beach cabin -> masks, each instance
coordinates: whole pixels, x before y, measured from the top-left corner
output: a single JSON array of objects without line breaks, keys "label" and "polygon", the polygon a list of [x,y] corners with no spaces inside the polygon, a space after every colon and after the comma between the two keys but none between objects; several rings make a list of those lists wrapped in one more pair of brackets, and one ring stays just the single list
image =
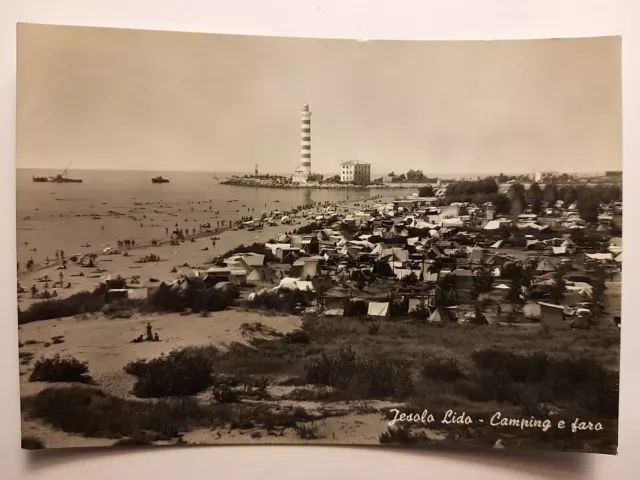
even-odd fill
[{"label": "beach cabin", "polygon": [[300,249],[295,247],[289,247],[281,246],[275,249],[275,255],[281,262],[291,264],[297,259]]},{"label": "beach cabin", "polygon": [[243,269],[239,269],[224,267],[211,267],[205,271],[206,275],[205,281],[214,285],[221,282],[229,282],[239,286],[247,283],[247,272]]}]

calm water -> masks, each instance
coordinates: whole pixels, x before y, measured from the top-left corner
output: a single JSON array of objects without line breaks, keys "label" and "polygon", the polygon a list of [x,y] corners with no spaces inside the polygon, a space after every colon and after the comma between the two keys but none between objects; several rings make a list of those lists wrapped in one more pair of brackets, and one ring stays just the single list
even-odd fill
[{"label": "calm water", "polygon": [[[282,210],[309,202],[353,200],[379,194],[380,190],[365,191],[292,189],[288,190],[239,187],[220,185],[211,174],[194,172],[88,171],[71,171],[68,177],[84,179],[82,184],[33,183],[32,175],[50,176],[60,172],[54,171],[18,169],[17,174],[17,221],[18,259],[21,263],[32,257],[39,263],[47,256],[54,258],[56,249],[63,249],[68,255],[88,250],[82,244],[89,243],[92,251],[112,245],[119,239],[134,239],[139,242],[165,238],[166,228],[173,229],[176,223],[182,228],[197,229],[200,224],[209,222],[214,227],[217,221],[237,219],[243,215],[259,216],[262,211]],[[151,184],[151,178],[158,175],[171,179],[169,184]],[[409,194],[409,190],[384,190],[385,195]],[[127,216],[107,216],[109,211],[119,212]]]}]

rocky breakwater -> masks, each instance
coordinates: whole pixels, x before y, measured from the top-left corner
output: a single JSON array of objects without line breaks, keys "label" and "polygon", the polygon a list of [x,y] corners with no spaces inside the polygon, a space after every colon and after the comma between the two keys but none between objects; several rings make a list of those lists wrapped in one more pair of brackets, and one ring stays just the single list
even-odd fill
[{"label": "rocky breakwater", "polygon": [[424,185],[415,183],[392,183],[360,185],[344,183],[332,183],[310,182],[303,184],[293,183],[287,179],[281,177],[270,179],[246,177],[231,177],[220,182],[221,184],[226,185],[250,187],[290,189],[301,189],[305,188],[322,189],[381,189],[418,188]]}]

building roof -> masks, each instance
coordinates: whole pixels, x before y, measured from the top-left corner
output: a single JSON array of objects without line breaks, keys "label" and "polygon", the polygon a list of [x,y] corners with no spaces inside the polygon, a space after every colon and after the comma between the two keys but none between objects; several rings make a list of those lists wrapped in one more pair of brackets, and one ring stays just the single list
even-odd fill
[{"label": "building roof", "polygon": [[357,161],[346,161],[341,163],[341,166],[346,166],[363,165],[370,165],[370,164]]}]

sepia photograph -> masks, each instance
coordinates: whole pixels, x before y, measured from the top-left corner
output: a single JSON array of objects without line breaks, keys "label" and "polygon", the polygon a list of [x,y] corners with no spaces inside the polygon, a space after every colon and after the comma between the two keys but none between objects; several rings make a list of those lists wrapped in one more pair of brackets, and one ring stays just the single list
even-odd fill
[{"label": "sepia photograph", "polygon": [[17,25],[16,196],[17,281],[22,449],[153,445],[280,444],[378,445],[383,447],[525,449],[617,454],[621,317],[622,227],[622,90],[620,37],[474,41],[416,41],[270,37],[28,24]]}]

